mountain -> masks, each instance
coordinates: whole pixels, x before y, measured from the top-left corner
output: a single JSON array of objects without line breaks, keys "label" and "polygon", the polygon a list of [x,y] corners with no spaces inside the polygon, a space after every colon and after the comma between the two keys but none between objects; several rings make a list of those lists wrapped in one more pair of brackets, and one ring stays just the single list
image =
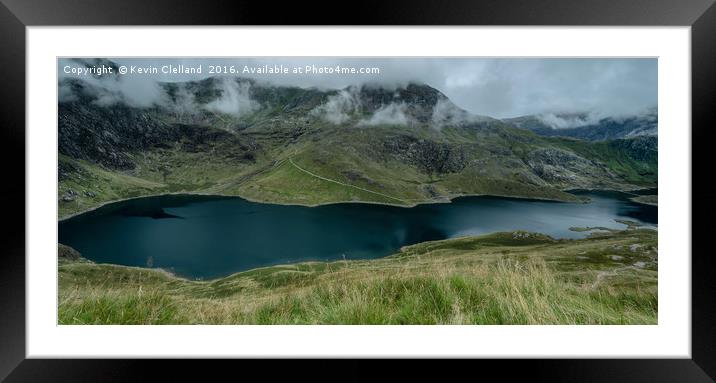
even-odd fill
[{"label": "mountain", "polygon": [[592,141],[599,141],[628,138],[643,136],[657,136],[658,130],[658,115],[656,109],[651,109],[646,113],[638,115],[623,117],[594,117],[586,113],[558,114],[532,115],[503,120],[521,129],[529,130],[543,136],[554,136],[569,137]]},{"label": "mountain", "polygon": [[257,201],[309,205],[347,201],[361,201],[408,206],[425,202],[444,201],[460,195],[481,194],[560,200],[577,200],[568,190],[580,188],[622,190],[657,186],[657,137],[640,137],[591,143],[568,138],[541,136],[498,119],[473,115],[455,105],[448,97],[428,85],[415,83],[394,87],[367,85],[328,90],[267,85],[250,79],[214,77],[199,81],[168,83],[137,93],[127,92],[116,79],[86,81],[66,78],[60,82],[59,126],[59,204],[61,217],[113,200],[160,193],[185,192],[234,195]]}]

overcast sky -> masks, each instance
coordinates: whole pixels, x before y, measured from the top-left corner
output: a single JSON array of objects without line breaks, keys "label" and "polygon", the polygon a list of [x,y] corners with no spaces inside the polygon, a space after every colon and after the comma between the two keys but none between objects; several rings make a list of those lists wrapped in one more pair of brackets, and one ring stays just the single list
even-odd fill
[{"label": "overcast sky", "polygon": [[[531,114],[569,112],[591,112],[615,116],[639,113],[645,109],[657,106],[657,60],[649,58],[596,59],[592,58],[564,59],[556,58],[276,58],[188,58],[184,59],[166,58],[109,58],[120,65],[160,68],[165,65],[195,67],[202,65],[202,75],[156,74],[122,76],[123,89],[138,89],[134,97],[143,97],[151,93],[149,84],[158,81],[182,81],[208,77],[208,65],[233,65],[239,72],[246,66],[256,68],[265,65],[283,65],[288,68],[314,66],[378,67],[381,73],[366,75],[302,74],[261,75],[237,74],[276,84],[324,88],[342,88],[350,84],[377,83],[392,87],[410,82],[422,82],[437,88],[459,106],[475,114],[504,118]],[[58,69],[60,79],[75,75],[63,73],[65,65],[74,63],[66,59],[60,59]]]}]

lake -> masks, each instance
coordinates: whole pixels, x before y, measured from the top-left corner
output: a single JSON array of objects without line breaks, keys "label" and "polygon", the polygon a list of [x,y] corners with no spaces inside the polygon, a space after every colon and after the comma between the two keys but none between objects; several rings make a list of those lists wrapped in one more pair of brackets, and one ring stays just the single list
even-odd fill
[{"label": "lake", "polygon": [[365,259],[383,257],[394,253],[402,246],[426,241],[503,231],[524,230],[544,233],[557,238],[581,238],[589,233],[570,231],[569,227],[593,227],[626,228],[614,219],[626,219],[657,227],[657,207],[636,204],[628,200],[629,195],[616,192],[574,192],[590,199],[590,203],[568,203],[492,197],[460,197],[449,203],[427,204],[409,208],[373,204],[347,203],[310,207],[255,203],[236,197],[185,195],[171,195],[141,198],[109,204],[93,211],[59,222],[59,242],[74,247],[86,258],[98,263],[109,263],[132,266],[163,268],[190,279],[210,279],[258,267],[311,260]]}]

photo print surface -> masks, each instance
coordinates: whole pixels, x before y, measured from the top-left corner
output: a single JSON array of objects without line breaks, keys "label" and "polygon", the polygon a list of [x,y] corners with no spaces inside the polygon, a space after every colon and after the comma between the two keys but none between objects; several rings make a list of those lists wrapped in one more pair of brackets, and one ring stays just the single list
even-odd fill
[{"label": "photo print surface", "polygon": [[333,58],[329,57],[135,58],[58,58],[58,324],[658,324],[658,158],[657,59],[648,58]]}]

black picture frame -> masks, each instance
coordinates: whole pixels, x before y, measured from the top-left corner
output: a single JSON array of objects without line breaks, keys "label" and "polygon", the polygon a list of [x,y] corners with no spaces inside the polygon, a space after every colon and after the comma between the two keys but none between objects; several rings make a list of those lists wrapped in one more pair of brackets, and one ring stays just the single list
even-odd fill
[{"label": "black picture frame", "polygon": [[[209,1],[135,0],[112,1],[70,0],[0,0],[0,110],[1,150],[3,182],[0,188],[5,213],[0,270],[0,378],[9,382],[34,381],[84,381],[101,382],[147,380],[156,375],[165,380],[181,377],[195,368],[193,363],[137,360],[48,360],[26,359],[25,332],[25,97],[26,26],[120,25],[398,25],[579,25],[690,26],[692,63],[692,206],[699,206],[692,210],[692,359],[660,360],[493,360],[471,361],[445,371],[441,378],[479,371],[485,378],[495,371],[504,379],[519,377],[553,382],[564,381],[662,381],[707,382],[716,379],[716,278],[712,278],[715,263],[708,243],[716,188],[709,178],[713,161],[709,148],[716,140],[711,115],[716,97],[716,9],[712,0],[623,0],[507,0],[438,2],[423,0],[345,4],[334,2]],[[336,368],[340,380],[372,379],[378,369],[364,367],[365,361],[341,361]],[[380,378],[422,376],[424,368],[412,369],[402,368],[400,363],[387,366],[391,372],[381,374]],[[261,367],[254,361],[252,365],[272,374],[271,378],[296,377],[296,368]],[[325,371],[324,361],[303,361],[298,372]],[[222,370],[211,367],[213,372],[204,372],[203,379],[209,379]]]}]

